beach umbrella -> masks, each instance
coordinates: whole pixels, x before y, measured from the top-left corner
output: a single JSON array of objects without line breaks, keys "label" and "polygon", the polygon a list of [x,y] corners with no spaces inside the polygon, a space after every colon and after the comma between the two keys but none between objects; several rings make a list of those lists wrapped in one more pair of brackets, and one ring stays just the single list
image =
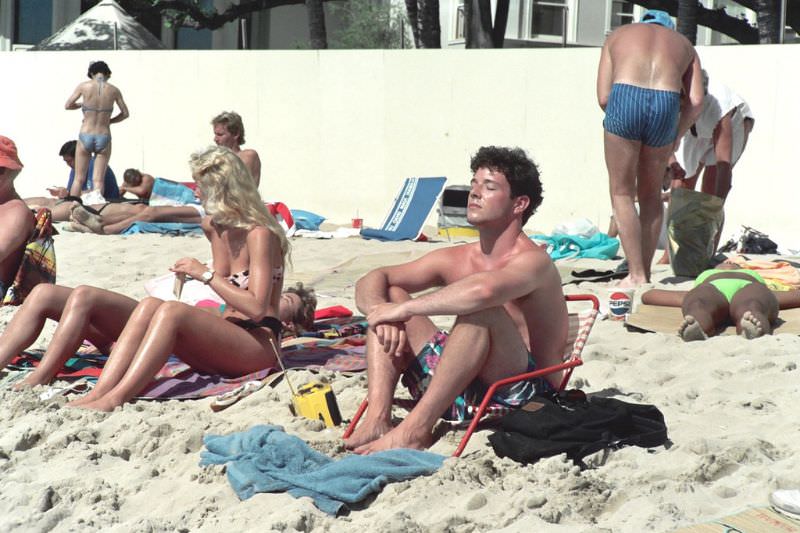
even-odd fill
[{"label": "beach umbrella", "polygon": [[36,45],[30,50],[125,50],[164,49],[163,44],[151,33],[126,12],[122,7],[113,0],[103,0],[79,17]]}]

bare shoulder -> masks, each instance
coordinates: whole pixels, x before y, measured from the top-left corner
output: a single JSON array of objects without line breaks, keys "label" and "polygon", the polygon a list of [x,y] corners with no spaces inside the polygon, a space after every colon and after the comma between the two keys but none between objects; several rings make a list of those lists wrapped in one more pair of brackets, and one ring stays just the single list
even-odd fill
[{"label": "bare shoulder", "polygon": [[16,232],[28,228],[32,229],[34,225],[34,220],[33,213],[23,201],[18,199],[12,199],[0,205],[0,227],[5,228],[13,228]]},{"label": "bare shoulder", "polygon": [[538,272],[555,268],[555,266],[551,258],[544,248],[536,244],[525,236],[525,240],[520,246],[513,260],[514,263],[522,263]]},{"label": "bare shoulder", "polygon": [[201,228],[209,239],[210,240],[217,233],[210,216],[204,216],[201,221]]},{"label": "bare shoulder", "polygon": [[260,225],[255,226],[247,230],[246,238],[249,243],[258,241],[262,242],[267,241],[272,241],[273,238],[277,240],[277,236],[275,236],[267,227]]},{"label": "bare shoulder", "polygon": [[238,154],[240,158],[244,161],[260,161],[260,159],[257,151],[253,149],[247,148],[249,149],[242,149]]}]

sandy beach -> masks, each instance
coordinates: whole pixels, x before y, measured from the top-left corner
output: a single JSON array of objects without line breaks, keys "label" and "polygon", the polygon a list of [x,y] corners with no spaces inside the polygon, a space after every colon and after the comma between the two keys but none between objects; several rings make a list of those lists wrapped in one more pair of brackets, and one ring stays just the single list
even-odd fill
[{"label": "sandy beach", "polygon": [[[296,499],[287,494],[260,494],[241,502],[226,480],[224,467],[199,467],[203,435],[243,431],[257,424],[278,424],[327,455],[342,457],[341,428],[326,429],[320,422],[293,417],[289,410],[290,395],[285,383],[262,389],[222,412],[211,412],[211,399],[184,401],[137,401],[109,414],[64,408],[65,397],[41,402],[42,388],[19,393],[0,389],[0,531],[355,531],[428,532],[516,531],[613,532],[668,531],[766,504],[770,490],[800,486],[800,446],[794,424],[800,398],[798,371],[799,336],[780,334],[750,341],[734,336],[712,338],[705,342],[685,343],[676,335],[628,332],[620,322],[603,319],[596,324],[584,352],[585,365],[576,371],[570,386],[632,402],[654,404],[664,413],[669,430],[669,446],[649,450],[633,447],[612,452],[603,464],[599,454],[589,459],[590,468],[582,472],[562,455],[525,466],[497,457],[487,442],[488,430],[478,432],[461,459],[448,459],[436,474],[390,485],[362,506],[336,519],[318,510],[308,498]],[[56,239],[59,284],[91,284],[142,298],[144,281],[162,274],[182,255],[208,260],[211,250],[203,237],[101,236],[62,232]],[[292,269],[287,278],[315,285],[321,307],[339,304],[354,309],[353,292],[356,279],[375,266],[405,261],[448,243],[444,241],[384,243],[352,238],[332,240],[293,239]],[[313,377],[331,382],[344,418],[352,416],[366,389],[366,375],[347,376],[324,372]],[[565,292],[607,295],[606,283],[566,285]],[[431,450],[449,456],[462,432],[448,432]],[[49,323],[34,347],[45,348],[55,326]],[[5,328],[15,309],[1,308],[0,330]],[[297,371],[292,379],[300,384],[313,378],[308,371]],[[656,269],[656,282],[672,276],[665,266]],[[668,287],[686,288],[688,282]]]}]

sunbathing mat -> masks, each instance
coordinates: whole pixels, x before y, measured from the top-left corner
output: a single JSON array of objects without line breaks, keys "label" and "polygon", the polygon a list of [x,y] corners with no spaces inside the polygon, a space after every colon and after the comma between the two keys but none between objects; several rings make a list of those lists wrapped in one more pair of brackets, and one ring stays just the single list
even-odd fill
[{"label": "sunbathing mat", "polygon": [[788,518],[767,507],[749,509],[739,513],[714,520],[709,522],[675,530],[675,533],[766,533],[771,532],[800,533],[800,522]]},{"label": "sunbathing mat", "polygon": [[[629,328],[642,331],[670,334],[676,334],[683,320],[681,308],[639,304],[634,313],[630,314],[625,323]],[[778,322],[774,329],[775,334],[791,334],[800,335],[800,308],[780,310]],[[719,335],[736,335],[735,326],[729,326]]]},{"label": "sunbathing mat", "polygon": [[[193,399],[220,395],[235,389],[248,381],[262,380],[279,369],[273,368],[264,369],[248,375],[232,378],[215,375],[202,374],[191,369],[187,364],[175,359],[164,366],[154,380],[137,398],[144,399]],[[366,358],[364,352],[364,335],[355,335],[336,339],[299,338],[291,345],[282,348],[284,364],[289,369],[328,370],[338,372],[356,372],[366,370]]]},{"label": "sunbathing mat", "polygon": [[[86,354],[78,352],[74,357],[68,359],[61,371],[55,375],[57,379],[97,378],[100,374],[108,356],[97,354]],[[7,367],[10,370],[26,371],[31,370],[38,365],[44,354],[44,350],[28,350],[13,358]]]},{"label": "sunbathing mat", "polygon": [[[195,399],[220,395],[235,389],[248,381],[261,380],[278,370],[272,367],[243,376],[230,378],[219,375],[210,375],[197,372],[177,358],[171,358],[162,368],[153,380],[137,398],[142,399]],[[294,340],[292,345],[283,347],[284,364],[291,369],[327,370],[337,372],[357,372],[366,370],[365,337],[362,333],[345,337],[325,339],[302,337]],[[62,371],[57,374],[57,379],[70,380],[81,378],[98,378],[107,358],[103,355],[77,355],[70,358]],[[33,350],[16,357],[9,366],[9,370],[30,370],[38,365],[43,355],[42,350]]]}]

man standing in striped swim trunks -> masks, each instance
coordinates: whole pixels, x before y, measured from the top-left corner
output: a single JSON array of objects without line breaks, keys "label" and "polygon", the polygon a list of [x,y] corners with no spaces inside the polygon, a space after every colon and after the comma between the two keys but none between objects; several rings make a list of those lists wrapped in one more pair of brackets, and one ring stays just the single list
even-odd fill
[{"label": "man standing in striped swim trunks", "polygon": [[[623,287],[635,287],[650,281],[650,268],[661,228],[663,213],[660,191],[669,156],[674,152],[676,142],[697,118],[703,106],[703,88],[699,57],[689,40],[675,31],[673,21],[665,11],[649,10],[642,16],[642,23],[622,26],[609,35],[602,49],[597,80],[598,105],[605,111],[604,130],[605,159],[609,175],[612,208],[629,268],[629,275],[619,283]],[[640,210],[638,216],[634,203],[637,196]]]}]

